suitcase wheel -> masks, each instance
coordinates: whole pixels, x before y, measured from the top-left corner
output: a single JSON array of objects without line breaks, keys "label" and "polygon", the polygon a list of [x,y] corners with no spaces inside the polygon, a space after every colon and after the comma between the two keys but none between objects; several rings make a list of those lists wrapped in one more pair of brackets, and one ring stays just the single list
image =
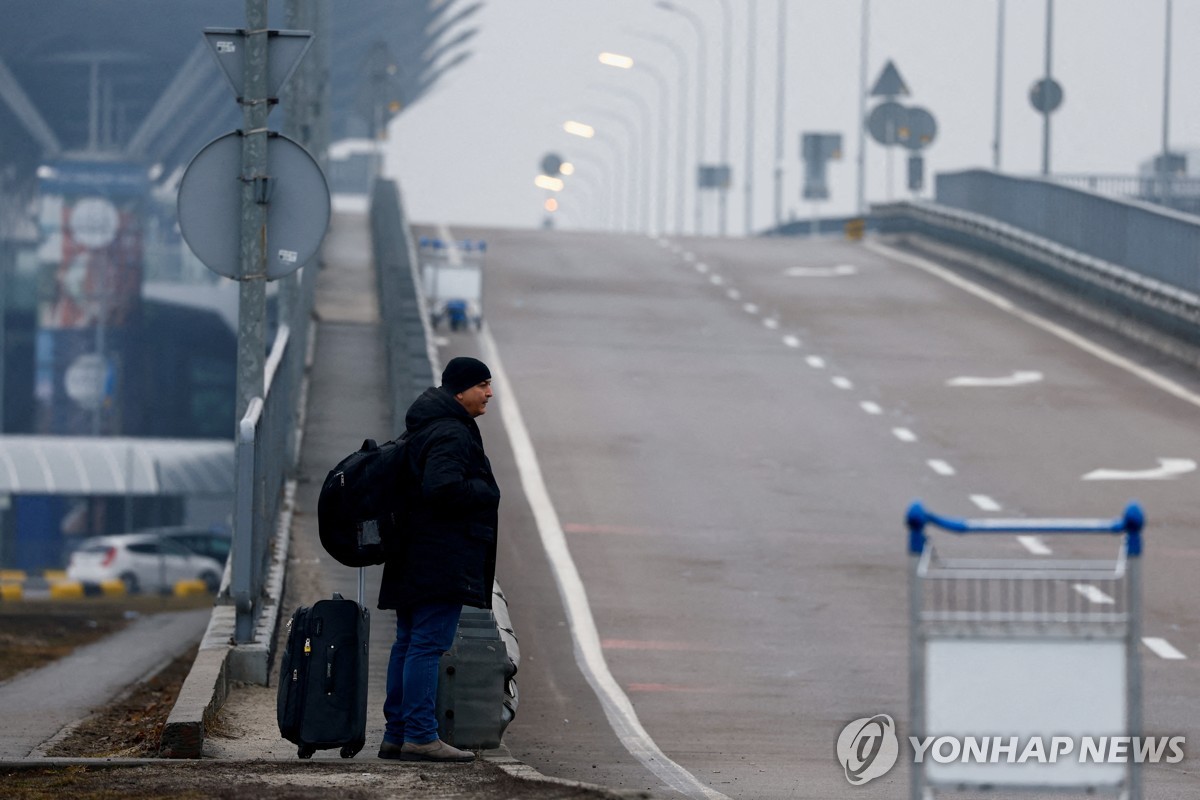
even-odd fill
[{"label": "suitcase wheel", "polygon": [[341,747],[340,754],[342,758],[353,758],[363,747],[365,743],[365,739]]},{"label": "suitcase wheel", "polygon": [[309,745],[301,745],[298,747],[297,756],[301,759],[307,759],[311,758],[315,751],[315,748]]}]

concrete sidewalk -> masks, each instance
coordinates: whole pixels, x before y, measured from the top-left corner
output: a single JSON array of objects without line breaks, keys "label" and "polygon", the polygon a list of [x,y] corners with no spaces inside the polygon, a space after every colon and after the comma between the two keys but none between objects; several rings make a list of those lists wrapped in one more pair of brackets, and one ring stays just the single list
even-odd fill
[{"label": "concrete sidewalk", "polygon": [[24,673],[0,685],[0,760],[42,755],[50,743],[96,710],[105,706],[129,686],[147,679],[190,648],[200,639],[211,614],[207,609],[179,612],[168,612],[139,617],[122,631],[80,648],[43,668]]}]

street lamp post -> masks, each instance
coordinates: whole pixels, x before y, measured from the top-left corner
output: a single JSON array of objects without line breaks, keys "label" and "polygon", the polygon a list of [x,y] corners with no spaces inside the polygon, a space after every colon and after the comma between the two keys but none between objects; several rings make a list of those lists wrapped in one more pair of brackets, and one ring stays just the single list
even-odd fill
[{"label": "street lamp post", "polygon": [[[677,13],[686,19],[692,26],[697,38],[697,70],[696,155],[697,166],[704,162],[705,140],[705,115],[706,79],[705,68],[707,64],[706,51],[706,39],[703,25],[699,17],[689,9],[666,0],[660,0],[655,4],[661,9]],[[695,225],[695,235],[703,235],[703,204],[697,179],[695,184],[696,190],[694,209]]]},{"label": "street lamp post", "polygon": [[1171,44],[1172,0],[1166,0],[1165,13],[1164,54],[1163,112],[1162,127],[1162,154],[1160,171],[1165,183],[1168,171],[1170,95],[1171,61]]},{"label": "street lamp post", "polygon": [[857,196],[856,201],[857,215],[862,216],[865,212],[865,130],[866,126],[867,82],[869,30],[869,0],[862,0],[861,11],[860,77],[860,84],[857,164],[858,168],[857,181]]},{"label": "street lamp post", "polygon": [[677,185],[675,231],[677,235],[683,235],[686,195],[686,180],[687,118],[688,75],[686,57],[681,47],[671,39],[663,36],[626,31],[632,35],[658,43],[670,49],[674,55],[679,76],[678,104],[679,112],[676,176]]},{"label": "street lamp post", "polygon": [[776,94],[774,193],[774,220],[777,228],[782,225],[784,145],[785,112],[786,12],[788,0],[778,0],[777,41],[777,71]]},{"label": "street lamp post", "polygon": [[745,235],[750,236],[753,232],[753,186],[755,94],[755,66],[757,49],[755,40],[756,30],[756,0],[747,0],[747,70],[745,160],[744,170],[745,176]]},{"label": "street lamp post", "polygon": [[994,128],[993,151],[993,169],[999,171],[1001,167],[1001,154],[1003,75],[1004,38],[1005,26],[1005,0],[998,0],[997,7],[998,12],[997,29],[995,92]]},{"label": "street lamp post", "polygon": [[625,205],[626,221],[624,230],[631,231],[636,230],[636,221],[638,213],[637,200],[642,193],[637,179],[636,168],[640,156],[636,126],[629,118],[605,108],[589,108],[587,113],[609,119],[621,126],[625,133],[628,153],[626,159],[627,183],[629,198]]},{"label": "street lamp post", "polygon": [[[1045,85],[1048,93],[1052,78],[1053,4],[1053,0],[1046,0],[1045,51]],[[1050,173],[1051,119],[1051,106],[1049,102],[1044,102],[1042,111],[1043,121],[1042,175],[1047,177]]]},{"label": "street lamp post", "polygon": [[[564,131],[574,136],[603,143],[611,152],[614,169],[609,172],[615,176],[616,172],[615,166],[619,166],[622,160],[620,150],[612,138],[597,132],[593,126],[573,120],[568,120],[563,126]],[[620,220],[624,216],[623,199],[614,177],[610,190],[610,203],[611,207],[610,220],[612,229],[617,230],[620,225]],[[630,162],[626,159],[628,172]],[[627,183],[632,184],[631,180]]]},{"label": "street lamp post", "polygon": [[658,174],[657,233],[664,233],[666,229],[666,186],[668,174],[667,161],[667,135],[668,91],[666,81],[661,72],[642,61],[626,56],[620,58],[628,60],[617,62],[605,59],[605,55],[614,54],[601,54],[601,62],[611,66],[622,66],[626,63],[632,72],[643,72],[651,77],[657,84],[659,105],[661,110],[659,130],[659,155],[657,161]]},{"label": "street lamp post", "polygon": [[[651,226],[649,221],[651,202],[650,196],[652,184],[650,172],[652,144],[652,113],[649,106],[641,96],[634,92],[617,87],[598,84],[595,88],[608,92],[631,102],[635,106],[640,117],[640,123],[637,127],[643,137],[643,141],[640,148],[642,173],[641,184],[643,191],[639,193],[641,201],[640,208],[642,224],[637,230],[648,232]],[[659,163],[660,170],[665,169],[665,165]]]}]

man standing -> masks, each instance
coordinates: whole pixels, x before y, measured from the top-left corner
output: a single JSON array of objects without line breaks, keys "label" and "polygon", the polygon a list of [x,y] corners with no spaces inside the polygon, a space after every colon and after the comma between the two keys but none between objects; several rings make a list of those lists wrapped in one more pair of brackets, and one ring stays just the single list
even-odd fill
[{"label": "man standing", "polygon": [[452,646],[462,605],[491,608],[496,555],[499,493],[475,418],[484,414],[492,394],[490,369],[482,362],[466,356],[451,359],[442,374],[442,387],[428,389],[407,409],[405,467],[414,478],[403,499],[411,535],[397,544],[385,565],[378,606],[397,611],[397,635],[391,651],[384,708],[386,727],[379,757],[393,760],[450,762],[473,760],[475,755],[440,741],[435,710],[440,655]]}]

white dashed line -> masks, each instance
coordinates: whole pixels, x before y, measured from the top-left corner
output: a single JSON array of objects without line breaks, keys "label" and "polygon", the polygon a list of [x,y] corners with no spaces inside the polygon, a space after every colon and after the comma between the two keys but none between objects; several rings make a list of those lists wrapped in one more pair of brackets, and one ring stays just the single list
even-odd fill
[{"label": "white dashed line", "polygon": [[1077,583],[1073,585],[1073,589],[1092,603],[1109,605],[1114,604],[1114,599],[1094,585]]},{"label": "white dashed line", "polygon": [[912,443],[917,441],[917,437],[915,433],[906,428],[893,428],[892,431],[893,435],[902,442]]},{"label": "white dashed line", "polygon": [[862,401],[860,406],[864,412],[873,415],[878,415],[882,414],[882,408],[876,403],[869,401]]},{"label": "white dashed line", "polygon": [[801,342],[798,337],[789,334],[782,337],[782,341],[785,346],[792,348],[798,348],[801,346]]},{"label": "white dashed line", "polygon": [[956,474],[956,470],[946,461],[938,459],[932,459],[927,461],[928,466],[936,473],[943,476],[952,476]]},{"label": "white dashed line", "polygon": [[825,360],[822,357],[813,355],[806,358],[806,363],[811,367],[815,369],[821,369],[825,368],[826,364]]},{"label": "white dashed line", "polygon": [[1163,638],[1155,637],[1144,637],[1142,640],[1146,647],[1163,659],[1174,660],[1179,660],[1186,659],[1186,656]]},{"label": "white dashed line", "polygon": [[683,260],[689,263],[694,262],[696,258],[694,254],[690,252],[684,252],[682,256]]},{"label": "white dashed line", "polygon": [[979,508],[984,511],[991,512],[1001,511],[1002,506],[989,496],[980,494],[975,495],[970,495],[970,500]]},{"label": "white dashed line", "polygon": [[708,273],[709,269],[707,264],[703,262],[696,262],[695,267],[696,271],[702,274]]},{"label": "white dashed line", "polygon": [[724,278],[719,275],[712,275],[710,278],[710,283],[716,286],[720,286],[724,284]]},{"label": "white dashed line", "polygon": [[727,295],[731,300],[736,301],[740,300],[742,294],[736,289],[731,288],[727,291]]},{"label": "white dashed line", "polygon": [[1052,554],[1051,549],[1042,541],[1040,537],[1032,535],[1020,535],[1016,537],[1017,541],[1029,551],[1032,555],[1047,556]]},{"label": "white dashed line", "polygon": [[756,314],[759,312],[759,308],[756,304],[752,303],[746,303],[743,307],[744,311],[749,314]]},{"label": "white dashed line", "polygon": [[779,325],[779,321],[772,317],[762,319],[762,324],[767,328],[773,330],[778,329]]},{"label": "white dashed line", "polygon": [[853,383],[848,378],[841,376],[836,376],[831,379],[831,381],[835,387],[844,390],[849,390],[853,389]]}]

